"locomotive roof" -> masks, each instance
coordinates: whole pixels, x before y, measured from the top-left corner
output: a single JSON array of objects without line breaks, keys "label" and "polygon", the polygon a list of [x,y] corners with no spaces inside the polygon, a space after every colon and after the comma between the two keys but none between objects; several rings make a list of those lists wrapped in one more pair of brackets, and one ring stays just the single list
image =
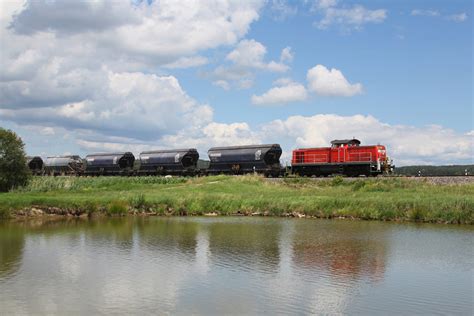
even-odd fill
[{"label": "locomotive roof", "polygon": [[210,151],[221,150],[225,150],[242,149],[246,149],[263,148],[276,147],[280,147],[280,145],[278,144],[262,144],[260,145],[252,145],[236,146],[218,147],[213,147],[208,150],[208,152]]},{"label": "locomotive roof", "polygon": [[190,152],[197,152],[197,149],[193,148],[188,148],[190,149],[177,149],[159,150],[145,151],[140,153],[140,155],[145,154],[150,154],[165,153]]},{"label": "locomotive roof", "polygon": [[360,140],[353,138],[355,139],[349,139],[335,140],[331,141],[331,144],[334,145],[346,144],[353,143],[357,143],[355,144],[360,145]]}]

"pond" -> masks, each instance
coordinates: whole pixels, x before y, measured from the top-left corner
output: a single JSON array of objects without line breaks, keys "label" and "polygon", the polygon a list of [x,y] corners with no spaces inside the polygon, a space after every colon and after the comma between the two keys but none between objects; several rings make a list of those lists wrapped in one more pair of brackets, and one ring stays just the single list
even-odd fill
[{"label": "pond", "polygon": [[107,313],[128,314],[246,314],[279,313],[302,314],[318,313],[385,314],[473,314],[473,247],[474,227],[468,226],[417,224],[336,220],[239,217],[144,217],[96,219],[37,219],[25,221],[0,221],[0,314],[103,314]]}]

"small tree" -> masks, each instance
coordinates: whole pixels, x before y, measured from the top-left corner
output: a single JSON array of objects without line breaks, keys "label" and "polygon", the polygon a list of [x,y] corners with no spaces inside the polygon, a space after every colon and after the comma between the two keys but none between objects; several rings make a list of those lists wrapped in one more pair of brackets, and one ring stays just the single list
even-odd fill
[{"label": "small tree", "polygon": [[29,179],[31,174],[27,165],[27,159],[25,154],[23,141],[13,132],[0,127],[0,192],[6,192],[14,187],[26,185]]}]

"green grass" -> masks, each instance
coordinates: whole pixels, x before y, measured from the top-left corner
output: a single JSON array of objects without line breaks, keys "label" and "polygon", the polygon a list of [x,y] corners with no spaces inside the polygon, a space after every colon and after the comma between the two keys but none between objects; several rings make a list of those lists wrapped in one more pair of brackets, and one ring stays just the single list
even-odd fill
[{"label": "green grass", "polygon": [[260,177],[254,176],[231,177],[227,175],[197,178],[124,177],[77,178],[73,177],[35,177],[28,186],[9,193],[0,194],[0,217],[29,206],[80,209],[89,213],[100,212],[110,215],[124,215],[130,210],[171,215],[200,215],[211,212],[227,215],[238,213],[249,214],[255,212],[282,215],[295,212],[317,217],[330,218],[338,217],[355,218],[370,220],[399,220],[474,224],[474,184],[454,185],[436,185],[424,182],[401,178],[363,179],[348,181],[342,178],[327,179],[314,181],[310,179],[298,178],[287,178],[280,182],[270,182]]}]

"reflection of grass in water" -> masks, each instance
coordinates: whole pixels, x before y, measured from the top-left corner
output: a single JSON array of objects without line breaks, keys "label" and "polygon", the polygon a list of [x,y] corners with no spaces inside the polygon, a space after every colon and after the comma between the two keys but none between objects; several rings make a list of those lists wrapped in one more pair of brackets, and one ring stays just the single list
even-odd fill
[{"label": "reflection of grass in water", "polygon": [[439,185],[399,178],[360,179],[353,181],[347,181],[339,177],[331,179],[316,180],[301,178],[287,178],[280,182],[268,182],[258,176],[214,176],[198,178],[122,177],[100,177],[96,178],[54,177],[35,178],[29,186],[10,193],[0,195],[0,209],[19,208],[33,205],[88,209],[89,212],[102,211],[111,214],[125,214],[130,207],[139,211],[151,210],[160,214],[190,214],[199,215],[215,211],[221,214],[267,212],[272,215],[279,215],[290,212],[298,212],[319,217],[330,218],[343,216],[365,219],[390,220],[409,220],[460,223],[474,223],[474,184],[454,185]]}]

